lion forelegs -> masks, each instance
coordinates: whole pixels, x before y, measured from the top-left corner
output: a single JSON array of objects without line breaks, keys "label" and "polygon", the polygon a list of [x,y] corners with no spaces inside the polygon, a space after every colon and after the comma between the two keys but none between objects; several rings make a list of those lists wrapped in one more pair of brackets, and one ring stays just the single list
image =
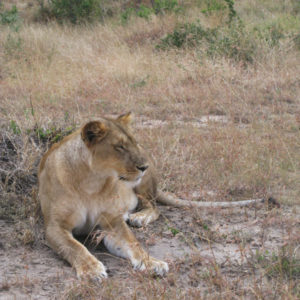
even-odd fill
[{"label": "lion forelegs", "polygon": [[106,215],[100,225],[108,233],[104,239],[104,243],[108,250],[112,253],[116,255],[124,258],[129,259],[135,269],[140,270],[148,270],[154,272],[159,275],[164,275],[168,270],[168,264],[162,261],[156,259],[152,257],[145,251],[137,240],[132,232],[125,222],[122,217],[118,217],[111,219]]},{"label": "lion forelegs", "polygon": [[49,244],[52,248],[55,251],[70,263],[75,269],[78,277],[82,277],[84,275],[89,275],[94,278],[98,279],[102,278],[107,277],[105,266],[90,253],[84,245],[83,245],[74,238],[70,230],[64,229],[58,224],[49,224],[46,228],[46,237]]}]

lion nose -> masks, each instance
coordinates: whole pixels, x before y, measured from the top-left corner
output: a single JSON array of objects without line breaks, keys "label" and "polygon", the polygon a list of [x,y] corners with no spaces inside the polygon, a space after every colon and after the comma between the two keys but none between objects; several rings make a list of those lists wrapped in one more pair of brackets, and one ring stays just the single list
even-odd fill
[{"label": "lion nose", "polygon": [[149,167],[148,165],[145,165],[141,166],[136,166],[137,169],[143,172]]}]

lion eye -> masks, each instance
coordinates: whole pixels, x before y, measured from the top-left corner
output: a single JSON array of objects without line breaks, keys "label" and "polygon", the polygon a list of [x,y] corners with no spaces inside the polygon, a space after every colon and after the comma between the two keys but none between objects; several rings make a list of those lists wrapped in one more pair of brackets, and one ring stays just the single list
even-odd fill
[{"label": "lion eye", "polygon": [[124,146],[122,145],[119,145],[115,146],[115,149],[120,152],[124,152],[126,150]]}]

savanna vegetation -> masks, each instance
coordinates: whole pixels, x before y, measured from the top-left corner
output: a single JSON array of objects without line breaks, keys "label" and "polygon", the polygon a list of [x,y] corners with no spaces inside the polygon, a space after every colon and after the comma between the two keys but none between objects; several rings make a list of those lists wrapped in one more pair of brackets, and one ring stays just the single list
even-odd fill
[{"label": "savanna vegetation", "polygon": [[[60,285],[51,277],[55,292],[46,294],[47,298],[85,299],[296,299],[300,297],[299,201],[300,197],[300,2],[296,0],[192,0],[188,1],[166,0],[133,1],[123,0],[39,0],[35,1],[5,0],[0,2],[0,211],[1,231],[0,251],[7,252],[16,247],[25,251],[45,251],[41,217],[37,195],[37,165],[44,151],[86,121],[102,115],[111,115],[132,111],[136,116],[134,130],[137,137],[154,158],[160,180],[160,187],[188,199],[217,201],[256,198],[273,196],[283,205],[280,209],[269,211],[203,211],[183,210],[183,214],[191,223],[176,223],[165,209],[160,222],[162,236],[169,231],[168,239],[179,239],[194,251],[170,261],[171,271],[167,278],[154,278],[133,272],[130,268],[119,276],[117,271],[99,286],[73,278],[72,283]],[[9,272],[0,276],[0,293],[17,293],[29,295],[34,299],[40,292],[37,284],[27,272],[25,277]],[[243,259],[236,266],[228,257],[222,263],[213,255],[215,242],[224,246],[229,240],[235,244]],[[158,227],[149,226],[143,245],[151,246]],[[234,225],[234,221],[247,226],[223,233],[219,226]],[[204,257],[195,240],[199,238],[210,251],[210,258]],[[0,267],[4,270],[5,260],[0,258]],[[257,232],[251,230],[250,226],[256,226]]]}]

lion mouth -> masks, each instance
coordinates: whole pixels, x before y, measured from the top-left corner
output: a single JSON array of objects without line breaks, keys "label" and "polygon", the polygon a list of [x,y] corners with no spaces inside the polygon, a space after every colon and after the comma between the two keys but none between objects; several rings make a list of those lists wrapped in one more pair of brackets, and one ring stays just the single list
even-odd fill
[{"label": "lion mouth", "polygon": [[119,175],[119,180],[124,181],[133,182],[137,182],[142,179],[142,178],[144,174],[144,171],[141,175],[140,173],[136,178],[133,178],[135,179],[129,178],[123,175]]}]

